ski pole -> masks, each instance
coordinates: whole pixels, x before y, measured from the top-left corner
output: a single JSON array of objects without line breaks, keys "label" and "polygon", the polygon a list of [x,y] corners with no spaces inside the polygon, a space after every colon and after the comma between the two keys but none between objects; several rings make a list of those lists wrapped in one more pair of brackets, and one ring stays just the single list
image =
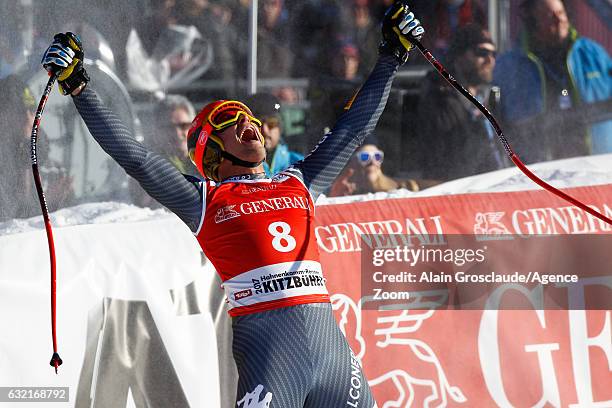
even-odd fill
[{"label": "ski pole", "polygon": [[56,375],[58,371],[58,367],[63,363],[57,351],[56,326],[56,257],[52,229],[47,205],[38,168],[37,147],[37,140],[39,128],[43,112],[54,83],[55,83],[57,76],[52,74],[48,81],[35,113],[31,134],[31,161],[35,184],[43,216],[49,249],[51,273],[51,321],[52,331],[53,353],[50,363],[55,369]]},{"label": "ski pole", "polygon": [[612,220],[596,210],[590,207],[566,193],[554,187],[546,182],[530,171],[513,150],[504,135],[500,126],[495,118],[485,106],[484,106],[459,83],[455,79],[431,53],[427,48],[422,45],[419,41],[413,39],[409,40],[416,46],[430,64],[459,92],[477,107],[492,125],[510,160],[531,180],[546,190],[569,202],[579,208],[609,224],[612,225]]}]

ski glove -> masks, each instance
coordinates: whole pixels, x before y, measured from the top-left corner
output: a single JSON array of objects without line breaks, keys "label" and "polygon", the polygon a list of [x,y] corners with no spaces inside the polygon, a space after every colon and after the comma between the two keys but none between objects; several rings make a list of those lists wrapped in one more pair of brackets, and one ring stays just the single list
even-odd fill
[{"label": "ski glove", "polygon": [[425,31],[420,22],[409,9],[406,0],[397,0],[386,12],[382,24],[382,41],[379,48],[380,53],[394,56],[401,64],[405,63],[408,58],[409,52],[414,46],[411,40],[415,40],[419,41],[425,33]]},{"label": "ski glove", "polygon": [[45,52],[41,62],[44,68],[52,75],[57,75],[58,83],[60,92],[64,95],[70,94],[79,87],[88,83],[90,78],[85,70],[82,62],[84,57],[83,47],[79,37],[71,32],[55,34],[52,43]]}]

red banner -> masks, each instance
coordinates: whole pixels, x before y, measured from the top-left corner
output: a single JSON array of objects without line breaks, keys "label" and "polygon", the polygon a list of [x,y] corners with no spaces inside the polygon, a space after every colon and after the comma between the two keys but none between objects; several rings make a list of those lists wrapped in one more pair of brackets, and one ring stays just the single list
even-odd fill
[{"label": "red banner", "polygon": [[[381,200],[318,207],[316,234],[332,300],[339,324],[355,353],[361,360],[379,407],[435,407],[458,406],[481,407],[542,407],[547,406],[612,407],[612,314],[610,310],[584,310],[584,293],[567,293],[572,310],[539,310],[535,301],[526,294],[526,301],[534,303],[534,310],[440,310],[423,307],[417,309],[380,311],[362,310],[365,299],[360,298],[361,234],[472,234],[483,235],[512,234],[525,237],[540,234],[590,234],[611,233],[612,227],[544,191],[508,192]],[[568,189],[571,195],[612,217],[612,185]],[[612,273],[589,282],[612,295]]]}]

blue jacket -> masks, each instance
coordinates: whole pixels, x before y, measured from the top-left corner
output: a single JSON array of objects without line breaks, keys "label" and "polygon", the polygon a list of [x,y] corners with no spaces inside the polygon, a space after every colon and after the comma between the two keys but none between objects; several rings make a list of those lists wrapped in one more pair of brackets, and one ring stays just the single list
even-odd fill
[{"label": "blue jacket", "polygon": [[271,166],[269,166],[267,162],[263,163],[265,171],[268,176],[271,176],[287,168],[292,164],[304,158],[301,154],[289,150],[286,144],[279,142],[276,148],[271,162]]},{"label": "blue jacket", "polygon": [[[501,88],[501,114],[506,121],[512,122],[531,117],[544,112],[546,108],[546,82],[544,78],[544,69],[541,62],[531,51],[526,41],[520,49],[513,50],[501,56],[497,61],[494,73],[494,83]],[[570,92],[574,104],[604,101],[612,98],[612,81],[610,75],[612,68],[612,61],[604,48],[592,40],[578,36],[573,28],[571,32],[573,43],[566,58],[568,71],[571,79]],[[612,121],[605,121],[593,125],[590,130],[591,153],[596,154],[612,152]]]}]

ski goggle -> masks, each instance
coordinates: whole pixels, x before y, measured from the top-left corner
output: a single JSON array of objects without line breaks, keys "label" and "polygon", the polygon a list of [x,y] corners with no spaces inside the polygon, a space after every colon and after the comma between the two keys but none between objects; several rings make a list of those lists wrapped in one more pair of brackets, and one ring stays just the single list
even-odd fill
[{"label": "ski goggle", "polygon": [[208,121],[214,130],[220,131],[237,123],[242,115],[246,116],[249,120],[260,128],[262,125],[261,121],[250,114],[250,111],[248,107],[242,103],[237,101],[227,101],[220,104],[212,110],[208,117]]},{"label": "ski goggle", "polygon": [[360,164],[365,167],[367,165],[371,162],[381,164],[384,158],[384,153],[381,151],[376,151],[370,152],[366,151],[362,151],[357,154],[357,159]]}]

